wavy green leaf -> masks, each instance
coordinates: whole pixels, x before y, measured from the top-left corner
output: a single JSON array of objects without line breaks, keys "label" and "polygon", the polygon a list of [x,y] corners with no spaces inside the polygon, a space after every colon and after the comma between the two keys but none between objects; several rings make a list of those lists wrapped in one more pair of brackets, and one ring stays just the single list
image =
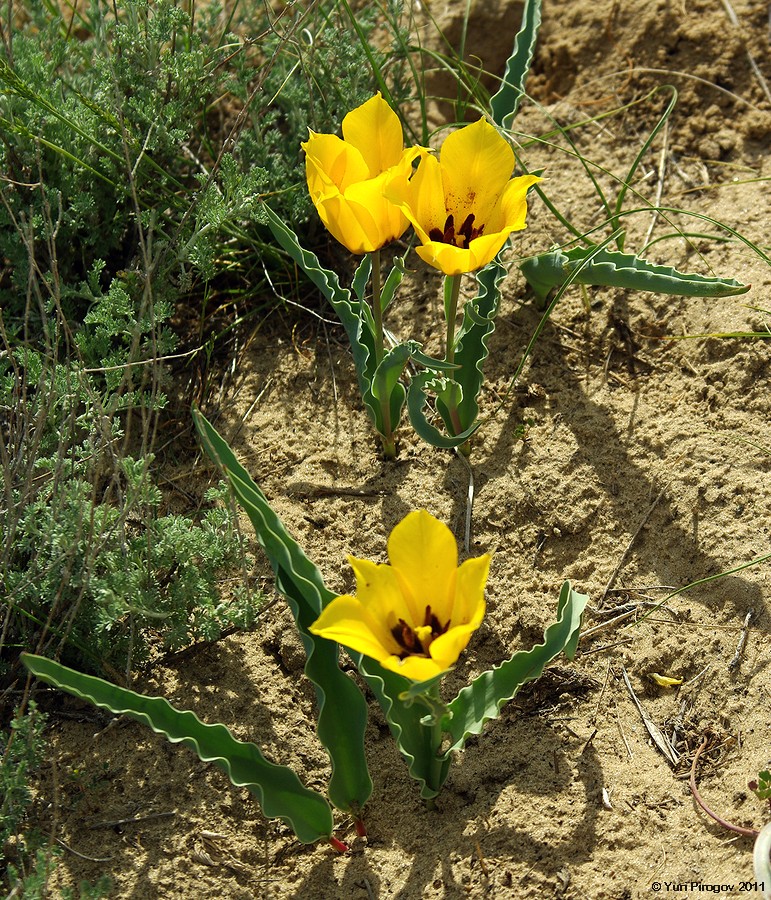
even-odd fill
[{"label": "wavy green leaf", "polygon": [[540,676],[547,664],[563,651],[570,659],[574,656],[579,637],[582,614],[589,598],[574,591],[569,582],[565,582],[560,593],[556,621],[548,626],[544,634],[544,642],[527,651],[518,651],[507,661],[477,677],[471,684],[461,690],[454,700],[448,704],[448,715],[442,724],[443,730],[449,733],[451,744],[446,751],[447,757],[452,751],[462,749],[468,737],[481,733],[484,723],[497,717],[503,705],[514,696],[523,684]]},{"label": "wavy green leaf", "polygon": [[323,607],[335,596],[326,587],[319,571],[289,534],[261,491],[238,461],[229,446],[199,411],[193,410],[194,421],[206,450],[228,479],[235,494],[252,522],[258,540],[264,549],[276,576],[277,588],[286,598],[295,619],[307,656],[305,673],[315,686],[319,708],[317,730],[321,742],[329,753],[332,769],[328,790],[330,800],[340,809],[356,814],[370,796],[372,788],[364,751],[364,736],[368,712],[365,699],[355,682],[339,669],[338,644],[311,634],[308,628],[318,617]]},{"label": "wavy green leaf", "polygon": [[401,701],[402,695],[411,691],[413,683],[399,674],[386,669],[374,660],[349,650],[349,654],[356,663],[362,675],[381,706],[395,741],[407,764],[410,776],[417,781],[424,799],[430,799],[437,796],[448,774],[451,758],[437,758],[433,744],[434,736],[430,727],[426,727],[421,721],[425,716],[425,709],[418,703]]},{"label": "wavy green leaf", "polygon": [[146,696],[114,685],[100,678],[83,674],[41,656],[21,653],[21,661],[36,677],[70,694],[119,715],[125,715],[148,726],[174,743],[179,743],[195,751],[202,761],[212,763],[224,771],[235,786],[247,788],[257,799],[266,818],[278,818],[290,827],[302,843],[309,843],[332,836],[333,820],[329,805],[320,794],[304,786],[290,768],[267,761],[255,744],[235,739],[225,725],[206,725],[191,711],[178,711],[164,698]]},{"label": "wavy green leaf", "polygon": [[[375,423],[380,413],[379,406],[372,398],[371,383],[375,358],[374,334],[372,327],[364,327],[365,321],[363,311],[366,304],[361,300],[353,300],[350,291],[341,286],[337,274],[321,265],[316,255],[301,246],[296,234],[266,205],[264,209],[267,223],[278,243],[299,266],[334,308],[348,336],[362,397]],[[354,289],[362,298],[370,270],[371,264],[363,262],[358,268],[354,278]]]},{"label": "wavy green leaf", "polygon": [[491,110],[493,121],[503,129],[508,130],[518,110],[521,100],[525,93],[525,83],[532,64],[535,46],[541,22],[541,0],[525,0],[522,16],[522,24],[515,40],[513,51],[507,62],[503,81],[498,91],[491,99]]},{"label": "wavy green leaf", "polygon": [[[568,250],[555,250],[524,261],[520,266],[523,274],[533,290],[539,303],[543,304],[551,290],[562,285],[566,279],[575,274],[574,283],[589,285],[617,287],[632,290],[643,290],[675,295],[701,297],[722,297],[745,293],[751,287],[733,279],[725,279],[681,272],[669,266],[655,265],[635,255],[609,250],[598,250],[596,245]],[[592,259],[587,261],[589,254],[594,254]]]}]

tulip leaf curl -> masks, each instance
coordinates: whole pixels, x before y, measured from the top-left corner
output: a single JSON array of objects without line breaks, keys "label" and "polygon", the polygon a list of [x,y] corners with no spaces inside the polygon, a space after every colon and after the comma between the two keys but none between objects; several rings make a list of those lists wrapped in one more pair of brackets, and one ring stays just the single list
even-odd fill
[{"label": "tulip leaf curl", "polygon": [[304,786],[289,767],[268,762],[255,744],[237,740],[223,724],[204,724],[191,710],[179,711],[161,697],[151,697],[119,687],[95,676],[86,675],[41,656],[22,652],[21,659],[28,670],[40,680],[72,695],[118,715],[123,715],[149,726],[155,732],[194,751],[202,761],[212,763],[224,771],[234,786],[246,788],[254,795],[267,818],[278,818],[290,827],[302,843],[312,843],[320,839],[331,837],[333,826],[332,810],[322,795]]}]

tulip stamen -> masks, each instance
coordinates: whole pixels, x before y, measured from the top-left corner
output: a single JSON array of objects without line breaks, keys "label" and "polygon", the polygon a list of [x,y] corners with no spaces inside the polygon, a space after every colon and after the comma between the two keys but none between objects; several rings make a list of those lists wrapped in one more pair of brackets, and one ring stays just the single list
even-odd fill
[{"label": "tulip stamen", "polygon": [[427,605],[425,611],[424,626],[431,626],[431,640],[445,633],[448,629],[450,625],[450,619],[443,627],[438,618],[432,611],[430,605]]},{"label": "tulip stamen", "polygon": [[460,228],[458,233],[464,237],[463,248],[468,249],[471,241],[482,235],[485,227],[483,223],[479,228],[474,228],[474,223],[475,215],[472,213],[467,216]]},{"label": "tulip stamen", "polygon": [[410,625],[400,618],[397,625],[390,630],[398,645],[403,648],[403,653],[398,655],[403,658],[409,655],[427,655],[420,640]]},{"label": "tulip stamen", "polygon": [[456,233],[453,214],[448,215],[443,230],[436,227],[430,230],[429,235],[430,240],[457,246],[468,250],[471,241],[482,235],[485,227],[483,223],[479,228],[474,227],[475,214],[470,213]]},{"label": "tulip stamen", "polygon": [[419,637],[415,630],[405,620],[400,618],[397,625],[391,629],[391,634],[402,649],[403,652],[398,655],[401,660],[410,655],[429,657],[429,646],[435,638],[445,633],[450,628],[450,620],[443,626],[428,604],[425,611],[424,623],[422,631],[430,627],[430,632]]}]

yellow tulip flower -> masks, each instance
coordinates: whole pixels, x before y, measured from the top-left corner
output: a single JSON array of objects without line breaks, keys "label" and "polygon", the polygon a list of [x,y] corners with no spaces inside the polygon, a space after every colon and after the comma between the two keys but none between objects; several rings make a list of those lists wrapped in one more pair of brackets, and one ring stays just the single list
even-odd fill
[{"label": "yellow tulip flower", "polygon": [[441,147],[440,159],[425,154],[411,180],[399,173],[389,180],[385,194],[397,204],[413,226],[421,242],[416,252],[428,263],[450,277],[473,271],[489,263],[501,249],[511,233],[526,228],[526,196],[528,188],[541,179],[531,175],[511,178],[516,161],[511,146],[486,120],[482,119],[450,134]]},{"label": "yellow tulip flower", "polygon": [[417,682],[427,680],[448,670],[456,660],[483,619],[485,608],[484,593],[491,557],[486,555],[466,560],[459,567],[456,542],[449,528],[424,510],[410,512],[393,530],[388,541],[389,565],[348,557],[357,581],[357,596],[343,595],[332,600],[309,630],[314,634],[335,641],[378,661],[382,666]]},{"label": "yellow tulip flower", "polygon": [[306,177],[311,198],[324,225],[337,240],[355,254],[374,252],[403,234],[409,224],[403,213],[384,196],[384,186],[394,175],[401,175],[407,180],[412,170],[412,161],[426,151],[416,147],[404,150],[402,129],[398,117],[379,93],[347,114],[342,122],[343,140],[336,135],[311,132],[308,141],[301,144],[306,154]]}]

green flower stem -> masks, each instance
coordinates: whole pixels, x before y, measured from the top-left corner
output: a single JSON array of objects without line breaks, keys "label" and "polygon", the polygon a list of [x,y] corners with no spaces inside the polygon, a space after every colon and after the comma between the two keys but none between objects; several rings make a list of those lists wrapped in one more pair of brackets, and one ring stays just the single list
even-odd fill
[{"label": "green flower stem", "polygon": [[435,797],[441,789],[445,775],[444,761],[441,756],[443,736],[442,722],[447,713],[447,707],[440,698],[439,689],[439,682],[431,686],[425,693],[416,697],[429,711],[430,722],[423,725],[427,730],[425,745],[426,752],[429,756],[429,768],[426,780],[426,787],[434,792],[434,796],[426,799],[426,806],[430,809],[435,809]]},{"label": "green flower stem", "polygon": [[[430,786],[438,793],[442,785],[443,769],[443,762],[440,756],[443,734],[441,723],[441,718],[437,717],[431,727],[431,738],[430,742],[431,752]],[[426,802],[428,808],[431,809],[435,808],[435,798],[430,798]]]},{"label": "green flower stem", "polygon": [[[446,321],[446,347],[445,360],[449,363],[454,363],[455,347],[455,331],[461,279],[461,275],[449,275],[445,277],[444,294],[444,301]],[[460,420],[456,404],[454,400],[448,405],[454,434],[459,434],[464,430]],[[470,445],[468,441],[459,448],[464,455],[468,456],[470,452]],[[448,376],[449,380],[455,380],[454,370],[448,370]]]},{"label": "green flower stem", "polygon": [[[455,329],[457,314],[457,310],[460,288],[460,275],[449,275],[445,277],[444,294],[444,302],[447,328],[446,333],[446,352],[445,357],[447,362],[451,363],[454,361],[455,345]],[[450,371],[450,377],[454,379],[454,375]]]},{"label": "green flower stem", "polygon": [[[381,293],[381,270],[380,249],[370,253],[371,265],[372,307],[375,326],[375,345],[376,367],[382,362],[384,355],[384,340]],[[390,398],[381,396],[380,400],[384,432],[380,434],[384,455],[392,460],[396,455],[396,449],[391,420]]]}]

